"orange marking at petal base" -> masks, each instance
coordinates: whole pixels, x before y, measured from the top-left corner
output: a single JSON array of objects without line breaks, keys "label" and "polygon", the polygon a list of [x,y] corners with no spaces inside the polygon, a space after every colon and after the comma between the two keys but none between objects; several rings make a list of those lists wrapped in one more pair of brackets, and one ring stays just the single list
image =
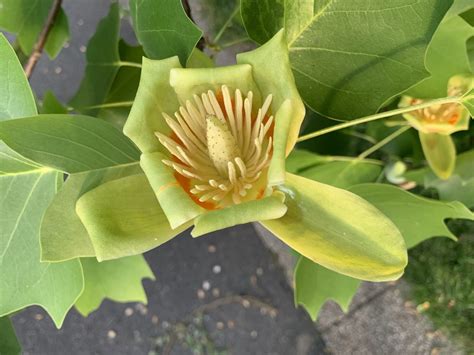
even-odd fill
[{"label": "orange marking at petal base", "polygon": [[191,183],[189,178],[185,177],[180,174],[176,172],[175,171],[174,175],[176,179],[179,184],[195,203],[204,208],[208,210],[213,210],[217,209],[217,205],[213,203],[208,201],[204,202],[199,201],[199,198],[195,195],[190,192],[191,188]]},{"label": "orange marking at petal base", "polygon": [[173,187],[178,187],[181,185],[177,182],[179,181],[175,181],[171,182],[162,186],[158,189],[157,194],[158,195],[168,188]]},{"label": "orange marking at petal base", "polygon": [[258,193],[256,197],[257,200],[263,198],[265,192],[265,188],[262,188]]},{"label": "orange marking at petal base", "polygon": [[453,124],[457,123],[458,119],[459,119],[459,115],[457,114],[453,114],[448,121],[449,124]]}]

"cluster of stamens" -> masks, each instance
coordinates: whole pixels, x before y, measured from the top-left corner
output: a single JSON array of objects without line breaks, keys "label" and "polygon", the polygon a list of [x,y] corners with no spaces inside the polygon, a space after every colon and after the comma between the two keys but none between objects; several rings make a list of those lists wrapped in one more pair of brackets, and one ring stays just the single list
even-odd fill
[{"label": "cluster of stamens", "polygon": [[189,182],[189,192],[199,203],[213,202],[216,209],[227,205],[241,203],[251,191],[270,163],[272,148],[272,130],[273,116],[266,116],[272,100],[271,94],[266,98],[262,106],[255,115],[256,110],[252,106],[253,94],[250,90],[244,98],[240,90],[236,88],[233,98],[225,85],[217,95],[212,91],[193,96],[194,102],[188,100],[174,113],[175,119],[163,112],[164,118],[172,132],[170,136],[155,132],[160,142],[172,154],[172,159],[163,160],[164,164],[171,167]]},{"label": "cluster of stamens", "polygon": [[[444,104],[433,105],[427,108],[417,110],[411,113],[420,121],[428,123],[443,124],[448,124],[453,125],[457,123],[460,117],[460,105],[456,103],[448,103]],[[448,96],[457,96],[462,94],[462,89],[458,87],[452,87],[448,92]],[[423,103],[423,100],[419,99],[411,99],[411,105],[417,105]]]},{"label": "cluster of stamens", "polygon": [[[419,121],[428,123],[447,124],[453,125],[456,124],[460,117],[459,110],[459,105],[455,103],[448,103],[446,104],[433,105],[427,108],[417,110],[412,112],[412,113]],[[413,99],[411,102],[412,105],[417,105],[423,103],[423,100],[417,99]]]}]

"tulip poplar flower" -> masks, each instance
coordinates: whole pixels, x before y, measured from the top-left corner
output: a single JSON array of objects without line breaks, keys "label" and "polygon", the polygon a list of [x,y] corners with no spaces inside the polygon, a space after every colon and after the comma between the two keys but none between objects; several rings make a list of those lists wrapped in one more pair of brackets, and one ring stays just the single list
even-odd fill
[{"label": "tulip poplar flower", "polygon": [[[470,114],[467,108],[463,104],[456,102],[451,103],[440,104],[410,112],[403,115],[410,125],[418,130],[423,151],[430,167],[437,176],[442,179],[448,179],[454,170],[456,157],[456,149],[451,134],[455,132],[468,129],[469,125]],[[465,76],[454,76],[449,80],[447,94],[451,97],[461,96],[472,89],[474,85],[474,78]],[[400,103],[400,107],[406,107],[423,103],[425,101],[420,99],[404,96]]]},{"label": "tulip poplar flower", "polygon": [[[376,281],[397,279],[402,273],[407,261],[406,248],[401,234],[392,222],[366,201],[350,192],[285,172],[285,159],[295,145],[305,113],[305,108],[296,88],[290,65],[284,32],[280,31],[267,43],[256,50],[238,55],[236,65],[226,67],[182,68],[177,57],[160,60],[143,59],[142,73],[138,93],[123,131],[142,151],[140,165],[167,221],[162,227],[165,241],[192,225],[194,237],[239,224],[257,221],[298,252],[325,267],[357,278]],[[89,213],[84,199],[80,210]],[[117,181],[108,186],[119,186],[123,181]],[[102,233],[109,227],[101,226],[98,230]],[[132,176],[128,181],[142,181]],[[92,215],[95,224],[99,220]]]}]

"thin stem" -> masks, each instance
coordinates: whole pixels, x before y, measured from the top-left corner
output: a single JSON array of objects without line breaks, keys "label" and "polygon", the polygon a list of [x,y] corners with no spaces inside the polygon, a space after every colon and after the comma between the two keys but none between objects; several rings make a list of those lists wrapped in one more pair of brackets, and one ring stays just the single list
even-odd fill
[{"label": "thin stem", "polygon": [[42,53],[47,40],[49,34],[59,13],[61,6],[62,0],[55,0],[50,10],[45,24],[38,38],[37,42],[35,43],[33,51],[25,67],[25,73],[28,79],[30,78],[33,71]]},{"label": "thin stem", "polygon": [[122,102],[115,102],[102,104],[90,106],[82,108],[83,109],[88,109],[107,108],[113,108],[126,107],[130,107],[133,105],[133,101],[124,101]]},{"label": "thin stem", "polygon": [[218,43],[220,39],[225,32],[231,22],[238,12],[240,8],[240,5],[238,5],[231,14],[230,16],[216,35],[213,41],[214,43]]},{"label": "thin stem", "polygon": [[139,63],[133,62],[121,61],[117,63],[121,66],[125,66],[139,68],[141,69],[142,67],[143,66]]},{"label": "thin stem", "polygon": [[238,44],[246,42],[251,40],[247,37],[243,37],[232,41],[230,41],[218,46],[220,49],[224,49],[235,45]]},{"label": "thin stem", "polygon": [[383,112],[353,120],[336,125],[311,133],[301,136],[297,140],[297,142],[300,142],[316,137],[332,132],[360,124],[369,122],[396,115],[414,111],[432,106],[433,105],[438,105],[452,103],[459,103],[463,97],[457,96],[455,97],[447,97],[429,101],[420,104],[388,111]]},{"label": "thin stem", "polygon": [[410,126],[403,126],[380,141],[371,147],[360,154],[359,153],[358,159],[361,160],[365,158],[379,149],[390,142],[397,137],[412,127]]}]

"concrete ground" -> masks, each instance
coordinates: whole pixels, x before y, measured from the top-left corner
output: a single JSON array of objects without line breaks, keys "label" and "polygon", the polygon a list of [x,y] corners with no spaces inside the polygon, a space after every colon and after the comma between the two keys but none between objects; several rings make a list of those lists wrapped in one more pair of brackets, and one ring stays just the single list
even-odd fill
[{"label": "concrete ground", "polygon": [[[269,236],[264,237],[264,244],[252,225],[243,225],[194,240],[186,233],[145,255],[158,280],[144,282],[149,299],[147,307],[137,304],[121,304],[105,301],[100,309],[85,319],[72,310],[61,330],[56,330],[51,321],[39,307],[32,307],[14,316],[13,321],[25,354],[198,354],[337,354],[461,354],[440,332],[433,330],[429,321],[417,313],[412,305],[404,299],[405,286],[401,284],[364,284],[355,299],[348,314],[344,315],[335,304],[328,302],[324,308],[317,323],[313,324],[305,312],[294,307],[291,285],[291,257],[285,248],[277,242],[271,248],[268,243]],[[64,0],[64,6],[69,18],[72,37],[66,49],[51,63],[44,55],[31,79],[34,90],[40,99],[46,90],[53,90],[61,101],[66,102],[77,89],[85,64],[84,51],[99,19],[107,13],[109,0]],[[203,8],[190,1],[200,21],[207,21],[199,13]],[[130,39],[130,27],[125,23],[123,35]],[[225,53],[218,62],[229,61]]]}]

